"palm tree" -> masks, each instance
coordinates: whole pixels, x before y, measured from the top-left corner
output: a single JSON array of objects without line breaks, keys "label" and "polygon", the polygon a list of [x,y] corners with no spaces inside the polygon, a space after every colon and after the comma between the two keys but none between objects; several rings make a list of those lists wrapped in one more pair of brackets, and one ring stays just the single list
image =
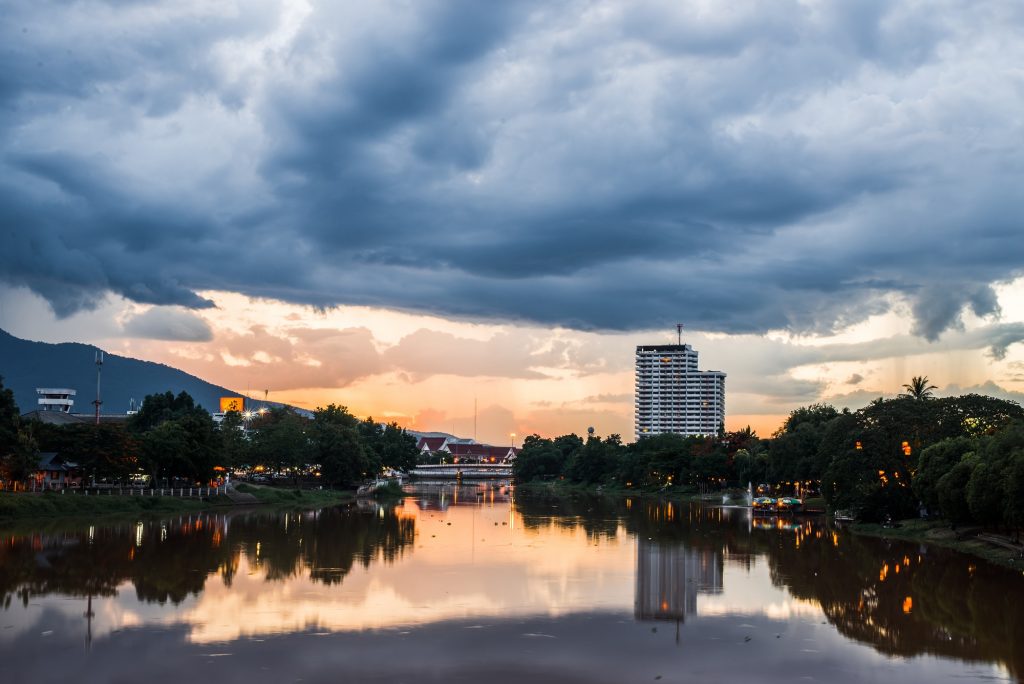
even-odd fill
[{"label": "palm tree", "polygon": [[902,385],[907,391],[901,396],[919,400],[924,400],[932,398],[932,390],[939,388],[937,386],[929,384],[929,380],[927,376],[914,376],[909,384]]}]

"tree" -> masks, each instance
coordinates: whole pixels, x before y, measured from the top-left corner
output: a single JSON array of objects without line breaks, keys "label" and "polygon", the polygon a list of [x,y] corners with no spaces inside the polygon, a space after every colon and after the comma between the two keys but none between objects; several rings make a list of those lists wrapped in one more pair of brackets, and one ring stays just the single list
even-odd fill
[{"label": "tree", "polygon": [[666,433],[642,438],[628,448],[626,457],[622,461],[620,471],[625,480],[639,486],[664,486],[670,479],[673,484],[684,484],[689,481],[693,466],[692,459],[690,454],[691,440],[678,434]]},{"label": "tree", "polygon": [[0,375],[0,469],[5,479],[15,482],[25,479],[29,473],[25,467],[25,452],[22,432],[20,428],[20,413],[11,390],[3,386],[3,379]]},{"label": "tree", "polygon": [[937,489],[940,509],[944,518],[955,524],[969,522],[971,518],[971,513],[967,497],[967,488],[978,458],[972,453],[967,455],[947,473],[938,480]]},{"label": "tree", "polygon": [[[513,472],[517,480],[521,482],[555,478],[563,474],[568,459],[573,455],[574,451],[565,452],[559,448],[557,442],[561,437],[554,441],[533,434],[526,437],[513,465]],[[582,448],[581,440],[578,448]]]},{"label": "tree", "polygon": [[102,423],[98,425],[84,425],[66,426],[65,429],[77,427],[75,438],[67,447],[58,451],[67,460],[77,463],[87,479],[101,478],[120,481],[125,479],[137,468],[137,441],[125,429],[121,424]]},{"label": "tree", "polygon": [[927,509],[934,513],[940,510],[938,490],[938,481],[956,465],[968,453],[974,451],[977,447],[976,441],[966,437],[961,437],[944,440],[925,449],[921,453],[918,463],[918,468],[913,479],[913,491]]},{"label": "tree", "polygon": [[582,438],[574,433],[557,437],[553,440],[553,444],[558,450],[563,460],[568,460],[584,447],[584,442]]},{"label": "tree", "polygon": [[30,431],[18,431],[17,441],[13,449],[2,462],[2,466],[4,477],[9,480],[15,482],[26,480],[39,468],[39,448]]},{"label": "tree", "polygon": [[196,406],[193,399],[188,393],[183,391],[176,396],[171,391],[149,395],[145,397],[137,413],[128,418],[128,425],[131,430],[138,433],[154,428],[164,422],[177,419],[191,412],[200,411],[206,413],[202,408]]},{"label": "tree", "polygon": [[251,444],[245,430],[240,412],[236,411],[227,411],[219,426],[220,444],[220,460],[219,465],[229,468],[239,468],[249,466],[251,462]]},{"label": "tree", "polygon": [[988,396],[973,394],[938,399],[929,402],[928,407],[933,409],[928,418],[935,424],[933,430],[936,436],[945,437],[991,435],[1001,431],[1011,423],[1024,419],[1024,409],[1015,402]]},{"label": "tree", "polygon": [[1024,525],[1024,449],[1017,449],[1009,456],[1006,466],[1005,504],[1004,515],[1007,523],[1016,530],[1018,539],[1020,530]]},{"label": "tree", "polygon": [[310,427],[310,421],[289,408],[275,407],[260,417],[254,426],[252,453],[256,462],[278,473],[304,466],[310,462],[312,454],[311,445],[307,432]]},{"label": "tree", "polygon": [[569,462],[566,473],[572,481],[585,483],[600,483],[606,481],[618,471],[619,462],[625,452],[620,435],[612,433],[603,440],[596,436],[590,436],[582,448],[573,457]]},{"label": "tree", "polygon": [[769,455],[772,476],[775,481],[783,481],[813,479],[820,479],[822,473],[816,469],[816,457],[828,423],[814,423],[806,421],[798,423],[793,429],[778,434],[771,444]]},{"label": "tree", "polygon": [[907,391],[902,395],[917,400],[924,400],[932,398],[932,390],[938,389],[937,386],[929,384],[929,380],[927,376],[914,376],[909,384],[902,385]]},{"label": "tree", "polygon": [[774,434],[774,438],[769,445],[770,479],[777,482],[794,480],[821,479],[830,459],[823,460],[818,458],[820,447],[829,429],[841,414],[833,406],[826,404],[814,404],[793,410],[781,428]]},{"label": "tree", "polygon": [[974,520],[983,525],[990,526],[995,526],[1002,522],[1005,497],[1005,489],[1004,474],[999,463],[985,462],[980,462],[973,470],[967,485],[967,501],[971,516]]},{"label": "tree", "polygon": [[781,433],[792,432],[801,424],[808,423],[817,426],[827,423],[840,414],[834,407],[828,404],[819,403],[796,409],[792,411],[783,425],[773,436],[776,436]]},{"label": "tree", "polygon": [[13,452],[17,447],[20,422],[20,411],[15,401],[13,393],[9,388],[5,388],[3,384],[3,377],[0,375],[0,460]]},{"label": "tree", "polygon": [[352,485],[364,479],[369,475],[379,473],[380,463],[373,451],[364,447],[364,439],[372,439],[377,433],[376,424],[371,421],[370,425],[362,423],[349,413],[346,407],[332,404],[317,409],[309,426],[311,455],[319,463],[321,475],[324,481],[333,485]]},{"label": "tree", "polygon": [[150,475],[154,485],[163,477],[177,476],[183,474],[182,459],[188,451],[188,435],[182,426],[176,421],[166,421],[142,434],[140,441],[140,463]]},{"label": "tree", "polygon": [[[148,469],[156,468],[163,477],[188,477],[194,479],[205,480],[211,476],[220,445],[220,441],[210,414],[200,406],[196,405],[192,397],[184,391],[175,396],[169,391],[162,394],[147,395],[139,412],[128,419],[128,432],[141,438]],[[149,438],[149,433],[169,423],[177,425],[177,430],[167,428],[159,435]],[[174,451],[158,455],[154,450],[162,443],[169,448],[173,445]],[[184,438],[183,442],[178,439],[179,432]]]},{"label": "tree", "polygon": [[857,417],[846,408],[839,415],[824,425],[822,435],[813,462],[813,472],[818,474],[811,479],[823,479],[825,473],[832,462],[833,458],[843,454],[855,447],[857,441],[854,435],[859,425]]},{"label": "tree", "polygon": [[416,439],[407,433],[405,429],[399,426],[395,421],[384,426],[378,436],[377,449],[379,460],[383,467],[407,472],[413,469],[416,465],[418,454],[416,447]]}]

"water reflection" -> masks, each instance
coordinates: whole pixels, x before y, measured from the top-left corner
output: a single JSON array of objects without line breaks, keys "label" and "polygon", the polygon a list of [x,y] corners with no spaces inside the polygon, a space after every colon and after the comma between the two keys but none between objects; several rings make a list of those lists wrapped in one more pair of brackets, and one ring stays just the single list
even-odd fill
[{"label": "water reflection", "polygon": [[[205,514],[117,524],[52,525],[0,533],[0,659],[18,671],[48,649],[63,648],[68,662],[54,665],[53,682],[76,673],[75,643],[93,641],[91,666],[141,641],[182,655],[247,652],[244,642],[267,643],[269,662],[255,652],[228,672],[269,682],[282,679],[260,673],[284,658],[279,649],[297,649],[291,667],[315,680],[326,663],[373,653],[384,660],[360,675],[360,681],[386,681],[430,670],[436,679],[517,681],[514,676],[567,681],[625,681],[710,673],[724,681],[755,669],[764,681],[805,676],[853,682],[898,665],[900,680],[1016,676],[1024,671],[1019,635],[1024,633],[1024,612],[1013,600],[1024,588],[1021,575],[942,550],[851,536],[812,519],[752,518],[746,510],[682,505],[636,499],[523,497],[505,485],[419,487],[395,507],[368,503],[314,512]],[[386,658],[389,647],[414,654],[433,669],[423,670]],[[302,637],[334,635],[330,655]],[[88,669],[98,681],[118,678],[118,672]],[[657,631],[668,620],[675,629]]]},{"label": "water reflection", "polygon": [[684,544],[662,544],[641,540],[638,546],[636,578],[636,618],[640,620],[672,620],[682,622],[686,616],[697,611],[697,593],[718,594],[723,593],[723,572],[722,555],[712,550],[700,550],[688,549]]},{"label": "water reflection", "polygon": [[351,507],[309,512],[222,514],[198,514],[160,520],[66,529],[57,524],[26,534],[9,534],[0,539],[0,601],[5,609],[16,599],[26,606],[33,597],[55,594],[78,597],[115,595],[122,585],[130,582],[139,601],[177,604],[202,593],[209,578],[217,575],[230,588],[243,561],[249,572],[260,572],[268,581],[285,580],[303,573],[316,583],[338,584],[356,564],[366,567],[375,559],[393,563],[415,539],[415,518],[401,515],[397,509],[374,504],[371,508]]},{"label": "water reflection", "polygon": [[[971,662],[999,662],[1019,678],[1024,671],[1024,648],[1019,648],[1019,635],[1024,634],[1024,606],[1004,598],[1024,595],[1021,575],[945,549],[860,537],[827,527],[821,518],[752,517],[747,510],[635,500],[620,501],[583,497],[567,501],[542,498],[518,501],[528,527],[553,519],[562,527],[578,526],[595,539],[625,533],[638,536],[636,618],[643,620],[682,620],[698,611],[698,595],[725,593],[723,568],[726,562],[749,571],[758,558],[767,562],[772,583],[806,605],[817,606],[827,621],[842,634],[893,656],[941,655]],[[748,614],[774,607],[756,599],[748,603],[728,603],[725,612]],[[767,610],[768,616],[788,617],[791,611]]]}]

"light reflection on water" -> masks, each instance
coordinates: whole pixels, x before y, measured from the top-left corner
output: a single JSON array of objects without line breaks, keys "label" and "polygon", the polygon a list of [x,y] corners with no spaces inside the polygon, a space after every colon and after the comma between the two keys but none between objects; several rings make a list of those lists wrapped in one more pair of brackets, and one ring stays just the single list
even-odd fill
[{"label": "light reflection on water", "polygon": [[[1024,613],[1004,597],[1024,595],[1021,575],[938,549],[854,537],[811,519],[752,518],[745,509],[710,508],[633,499],[515,497],[509,487],[420,486],[398,506],[365,503],[315,512],[227,512],[115,524],[49,525],[0,533],[0,662],[25,681],[108,681],[127,673],[125,662],[160,654],[157,681],[174,681],[191,660],[261,681],[277,681],[287,653],[293,669],[308,680],[328,677],[336,666],[361,673],[351,681],[456,680],[520,681],[524,676],[546,681],[730,681],[754,673],[768,681],[807,677],[852,682],[895,674],[902,681],[930,681],[947,677],[1013,679],[1024,667],[1014,636],[1024,633]],[[66,655],[43,670],[33,666],[55,648]]]}]

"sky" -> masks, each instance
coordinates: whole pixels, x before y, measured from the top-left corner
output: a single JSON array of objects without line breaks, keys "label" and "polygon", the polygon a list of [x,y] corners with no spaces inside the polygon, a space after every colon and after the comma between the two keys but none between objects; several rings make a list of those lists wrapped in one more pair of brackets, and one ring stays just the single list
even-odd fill
[{"label": "sky", "polygon": [[502,444],[530,433],[599,432],[632,438],[633,346],[674,341],[678,321],[703,367],[727,372],[727,427],[771,432],[791,409],[820,400],[856,408],[923,373],[946,395],[972,391],[1024,399],[1024,249],[1020,248],[1024,128],[1024,6],[1010,1],[767,0],[760,2],[390,2],[42,0],[4,5],[0,54],[0,328],[30,340],[91,342],[117,353],[167,363],[235,389],[309,408],[335,401],[357,413]]}]

